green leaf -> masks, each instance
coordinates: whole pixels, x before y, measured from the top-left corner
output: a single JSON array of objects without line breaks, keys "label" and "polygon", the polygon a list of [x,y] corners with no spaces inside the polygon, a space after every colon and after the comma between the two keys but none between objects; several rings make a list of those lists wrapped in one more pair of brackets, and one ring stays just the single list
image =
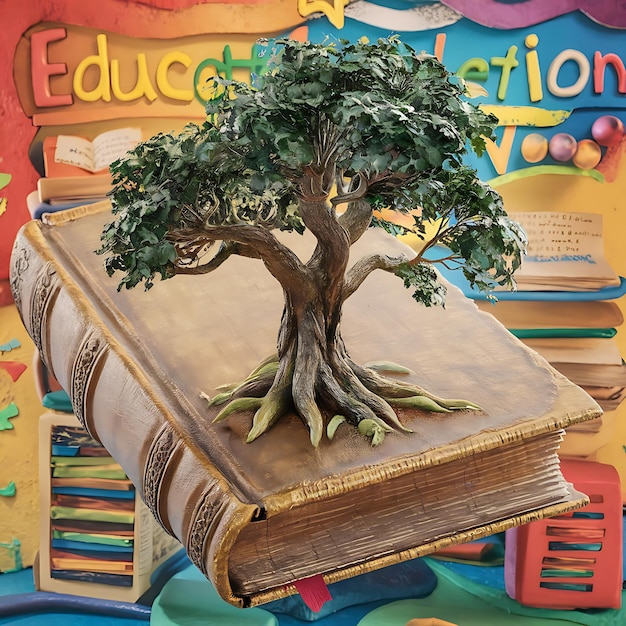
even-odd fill
[{"label": "green leaf", "polygon": [[426,263],[411,264],[407,263],[398,268],[394,273],[403,280],[405,288],[413,288],[413,298],[418,302],[428,307],[433,306],[442,306],[445,304],[446,286],[438,282],[436,273],[432,266]]}]

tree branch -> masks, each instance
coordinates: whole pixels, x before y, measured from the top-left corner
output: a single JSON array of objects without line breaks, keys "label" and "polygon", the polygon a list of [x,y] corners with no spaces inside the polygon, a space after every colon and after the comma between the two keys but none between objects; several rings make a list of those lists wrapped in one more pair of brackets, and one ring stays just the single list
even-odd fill
[{"label": "tree branch", "polygon": [[373,212],[370,203],[363,199],[350,202],[345,212],[338,217],[339,224],[347,231],[349,238],[351,244],[355,243],[364,233],[370,225]]},{"label": "tree branch", "polygon": [[208,225],[203,228],[183,229],[168,234],[168,240],[176,246],[183,246],[190,243],[197,245],[199,241],[204,241],[206,246],[216,241],[233,242],[244,246],[255,251],[258,256],[264,263],[269,271],[278,281],[285,288],[302,281],[308,270],[293,251],[279,241],[270,231],[265,228],[247,224],[236,224],[232,225]]},{"label": "tree branch", "polygon": [[243,256],[244,257],[260,259],[260,254],[254,249],[248,246],[230,241],[226,241],[221,244],[219,251],[206,263],[197,265],[181,264],[175,264],[175,274],[181,274],[196,275],[208,273],[218,268],[229,258],[233,255]]},{"label": "tree branch", "polygon": [[300,211],[302,219],[306,227],[316,238],[318,243],[307,265],[310,270],[318,275],[319,279],[324,281],[328,300],[330,305],[338,295],[343,283],[345,271],[348,261],[351,243],[348,232],[339,222],[335,212],[328,202],[300,199]]},{"label": "tree branch", "polygon": [[344,283],[343,295],[344,301],[358,289],[367,277],[375,270],[382,270],[392,272],[399,266],[410,261],[406,255],[401,255],[394,257],[387,255],[376,254],[362,258],[354,264],[347,274]]},{"label": "tree branch", "polygon": [[435,263],[439,262],[444,263],[444,261],[453,260],[461,257],[458,255],[449,255],[439,260],[434,260],[424,259],[424,253],[429,249],[451,236],[454,231],[459,230],[465,223],[474,218],[471,217],[461,220],[449,227],[444,228],[444,224],[448,223],[447,218],[453,212],[451,207],[440,218],[438,228],[435,234],[424,246],[419,252],[417,256],[412,259],[409,263],[412,265],[422,262]]},{"label": "tree branch", "polygon": [[330,200],[333,206],[362,199],[368,193],[368,182],[362,174],[359,173],[354,176],[359,180],[356,188],[346,193],[339,194]]}]

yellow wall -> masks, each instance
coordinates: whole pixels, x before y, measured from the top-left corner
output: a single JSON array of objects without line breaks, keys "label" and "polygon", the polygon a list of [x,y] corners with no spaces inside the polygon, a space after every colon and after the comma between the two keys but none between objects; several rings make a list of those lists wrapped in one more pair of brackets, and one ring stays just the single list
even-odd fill
[{"label": "yellow wall", "polygon": [[[35,388],[32,372],[32,364],[35,348],[21,323],[15,304],[0,307],[0,346],[16,338],[22,344],[18,348],[0,353],[0,361],[8,362],[12,361],[26,365],[26,369],[15,382],[5,369],[0,368],[0,410],[14,403],[20,414],[8,420],[13,429],[0,430],[0,489],[5,489],[12,481],[15,485],[15,496],[0,496],[0,571],[8,571],[32,565],[38,548],[39,518],[38,461],[38,422],[43,410]],[[13,541],[19,542],[14,546]]]}]

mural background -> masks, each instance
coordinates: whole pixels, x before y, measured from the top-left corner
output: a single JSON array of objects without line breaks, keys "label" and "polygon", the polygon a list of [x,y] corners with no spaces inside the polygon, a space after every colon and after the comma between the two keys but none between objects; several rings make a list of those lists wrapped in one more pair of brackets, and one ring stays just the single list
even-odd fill
[{"label": "mural background", "polygon": [[[15,314],[7,282],[12,242],[19,227],[32,217],[26,201],[44,173],[41,146],[46,135],[79,134],[92,138],[104,130],[138,124],[145,134],[179,129],[187,120],[203,118],[201,80],[216,70],[246,81],[263,66],[262,52],[254,46],[258,38],[285,35],[310,40],[370,38],[399,34],[406,43],[439,56],[450,70],[467,78],[473,99],[499,115],[498,141],[489,147],[489,153],[474,162],[482,179],[490,181],[502,193],[509,211],[595,212],[603,215],[606,259],[620,276],[626,275],[623,235],[626,230],[626,167],[622,158],[626,142],[620,137],[612,147],[602,147],[603,160],[597,166],[580,168],[570,159],[558,160],[549,154],[532,162],[524,157],[523,142],[532,133],[547,139],[564,132],[579,141],[592,139],[592,126],[598,117],[610,114],[626,122],[626,38],[626,5],[615,0],[517,0],[448,0],[444,2],[401,0],[358,0],[346,4],[341,0],[248,0],[244,2],[203,2],[199,0],[0,0],[0,18],[5,26],[0,45],[0,263],[1,342],[20,337],[21,348],[2,352],[2,360],[28,363],[33,352]],[[37,500],[34,432],[40,409],[29,367],[17,382],[5,377],[2,410],[14,402],[19,411],[12,428],[0,433],[0,489],[12,481],[17,486],[14,495],[0,495],[0,544],[9,546],[16,539],[21,543],[20,564],[31,565],[36,549],[36,529],[26,530],[20,521]],[[603,431],[571,444],[576,453],[615,465],[626,483],[626,427],[622,408],[607,414]],[[0,553],[0,569],[19,568],[14,549]],[[125,98],[115,97],[111,71],[115,64],[119,71],[117,86]],[[617,332],[620,353],[626,354],[626,332]],[[158,66],[165,68],[165,79],[158,87]],[[146,60],[146,73],[140,74],[141,58]],[[82,80],[75,79],[82,67]]]}]

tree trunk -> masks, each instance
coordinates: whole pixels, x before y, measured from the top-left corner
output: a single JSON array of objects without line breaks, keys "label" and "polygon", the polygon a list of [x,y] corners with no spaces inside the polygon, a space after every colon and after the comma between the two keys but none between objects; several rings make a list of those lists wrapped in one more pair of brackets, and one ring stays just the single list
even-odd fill
[{"label": "tree trunk", "polygon": [[357,427],[362,434],[371,437],[374,445],[381,442],[387,432],[397,429],[405,430],[391,405],[396,404],[431,411],[479,408],[463,400],[442,400],[416,386],[384,378],[372,370],[354,363],[349,357],[340,332],[342,306],[355,286],[346,281],[350,247],[367,226],[369,209],[354,201],[339,220],[324,196],[307,200],[301,197],[300,208],[306,227],[317,237],[317,245],[310,259],[305,264],[291,263],[288,271],[279,263],[264,257],[268,270],[279,280],[284,292],[285,301],[277,343],[277,354],[262,363],[244,381],[214,398],[211,402],[217,404],[230,401],[214,420],[219,421],[240,410],[255,410],[247,441],[251,442],[270,428],[282,415],[295,411],[309,428],[311,443],[319,446],[327,422],[337,416]]},{"label": "tree trunk", "polygon": [[[340,327],[346,273],[353,236],[336,218],[334,210],[325,200],[301,201],[300,208],[307,226],[317,238],[317,246],[306,266],[306,276],[301,276],[295,285],[283,285],[285,292],[285,305],[278,341],[279,368],[270,393],[283,386],[282,399],[287,396],[284,377],[291,377],[291,400],[294,408],[309,428],[312,444],[317,446],[323,434],[325,421],[338,414],[357,426],[364,420],[370,420],[385,432],[391,430],[390,424],[402,427],[394,411],[386,401],[371,391],[359,380],[352,367],[341,336]],[[254,424],[251,435],[258,436]]]}]

